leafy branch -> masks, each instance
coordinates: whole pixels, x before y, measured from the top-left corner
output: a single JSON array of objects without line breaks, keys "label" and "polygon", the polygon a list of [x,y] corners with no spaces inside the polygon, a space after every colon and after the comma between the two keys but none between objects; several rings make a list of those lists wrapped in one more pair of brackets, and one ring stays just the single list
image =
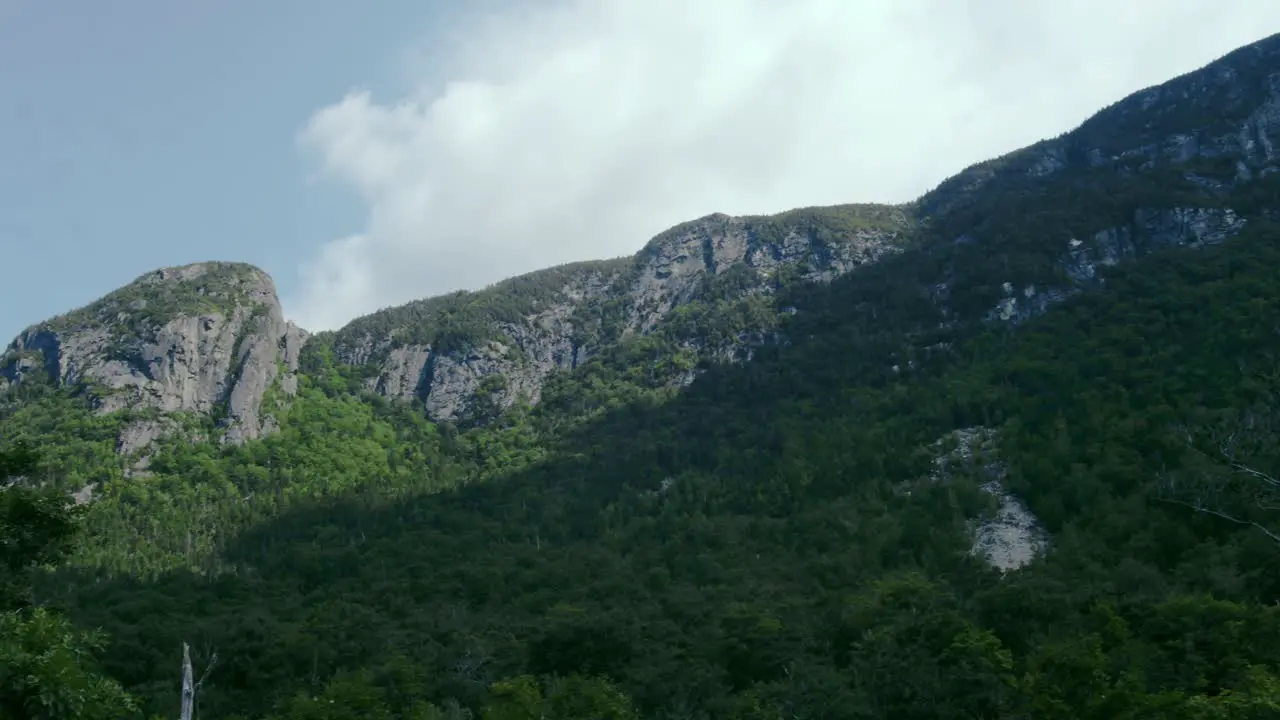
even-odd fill
[{"label": "leafy branch", "polygon": [[1272,513],[1280,512],[1280,481],[1275,474],[1261,468],[1273,464],[1277,453],[1280,424],[1275,411],[1269,408],[1232,413],[1213,426],[1198,429],[1183,425],[1177,429],[1187,453],[1181,471],[1161,473],[1157,499],[1237,524],[1255,528],[1280,545],[1280,531],[1275,530]]}]

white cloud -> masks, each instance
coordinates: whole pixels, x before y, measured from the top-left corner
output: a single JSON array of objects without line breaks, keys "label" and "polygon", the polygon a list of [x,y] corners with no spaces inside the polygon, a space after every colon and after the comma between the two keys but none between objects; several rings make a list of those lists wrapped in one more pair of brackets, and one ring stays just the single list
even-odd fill
[{"label": "white cloud", "polygon": [[329,329],[380,307],[457,289],[480,287],[508,276],[558,263],[633,253],[651,236],[674,223],[715,212],[767,213],[804,205],[910,200],[966,165],[1060,133],[1127,93],[1195,68],[1280,26],[1280,4],[1246,0],[1075,0],[1072,4],[1015,0],[543,0],[472,19],[432,44],[419,87],[408,97],[382,103],[359,89],[315,114],[299,137],[319,159],[325,175],[350,186],[368,203],[368,224],[360,235],[328,243],[301,269],[301,291],[288,302],[300,323],[312,330]]}]

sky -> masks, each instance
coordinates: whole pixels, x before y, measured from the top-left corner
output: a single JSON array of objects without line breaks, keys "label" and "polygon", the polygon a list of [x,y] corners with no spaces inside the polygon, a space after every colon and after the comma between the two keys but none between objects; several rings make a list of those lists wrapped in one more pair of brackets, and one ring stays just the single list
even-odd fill
[{"label": "sky", "polygon": [[1253,0],[1074,0],[1070,3],[980,0],[385,0],[368,4],[334,0],[0,0],[0,336],[82,305],[154,268],[212,259],[251,262],[273,275],[289,317],[311,331],[329,329],[383,307],[458,289],[477,289],[507,276],[565,262],[630,254],[672,224],[717,212],[757,215],[806,205],[910,201],[962,167],[1062,133],[1124,95],[1183,73],[1280,29],[1280,4]]}]

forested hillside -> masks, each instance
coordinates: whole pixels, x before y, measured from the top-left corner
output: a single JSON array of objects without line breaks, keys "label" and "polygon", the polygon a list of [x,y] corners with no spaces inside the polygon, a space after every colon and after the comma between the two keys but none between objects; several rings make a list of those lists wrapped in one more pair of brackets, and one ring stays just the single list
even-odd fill
[{"label": "forested hillside", "polygon": [[[107,717],[177,716],[182,643],[193,646],[201,718],[1280,718],[1280,157],[1280,35],[1107,109],[1073,132],[965,171],[910,206],[815,208],[774,218],[707,218],[658,238],[635,259],[554,269],[481,292],[407,305],[306,340],[270,315],[227,306],[240,338],[267,338],[258,356],[227,343],[225,380],[209,381],[210,397],[251,386],[272,426],[223,442],[235,421],[217,407],[135,403],[104,409],[102,384],[77,384],[38,342],[17,342],[9,355],[0,424],[3,475],[22,479],[0,496],[6,634],[0,642],[0,717],[68,717],[77,701]],[[77,654],[79,628],[103,630],[96,664]],[[121,450],[122,431],[161,422],[142,446]],[[1011,543],[1015,563],[995,563],[991,544]],[[245,376],[238,357],[260,357],[261,375]],[[66,338],[65,323],[23,336]]]}]

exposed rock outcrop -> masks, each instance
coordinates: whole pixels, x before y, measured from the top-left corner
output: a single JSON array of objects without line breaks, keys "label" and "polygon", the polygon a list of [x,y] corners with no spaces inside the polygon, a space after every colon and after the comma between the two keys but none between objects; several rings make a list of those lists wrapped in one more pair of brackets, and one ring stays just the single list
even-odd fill
[{"label": "exposed rock outcrop", "polygon": [[1044,553],[1048,546],[1048,537],[1039,522],[1022,501],[1002,487],[1007,469],[998,456],[998,433],[991,428],[975,427],[956,430],[935,442],[937,452],[931,482],[945,482],[957,472],[964,471],[976,473],[983,481],[981,490],[994,496],[999,503],[996,512],[972,524],[973,543],[970,553],[983,557],[989,565],[1002,571],[1015,570],[1025,566]]},{"label": "exposed rock outcrop", "polygon": [[1194,208],[1181,207],[1161,210],[1138,209],[1131,224],[1103,230],[1087,241],[1069,240],[1064,266],[1069,277],[1076,283],[1082,285],[1101,281],[1097,272],[1098,268],[1114,266],[1161,249],[1172,247],[1200,247],[1219,244],[1239,233],[1246,226],[1246,220],[1228,208]]},{"label": "exposed rock outcrop", "polygon": [[[88,388],[100,414],[130,409],[166,413],[189,412],[220,416],[228,443],[258,436],[271,427],[271,419],[262,413],[261,401],[268,388],[276,384],[286,395],[295,392],[299,354],[307,334],[284,319],[272,280],[256,267],[230,263],[202,263],[151,272],[90,306],[27,329],[11,344],[0,365],[0,375],[11,383],[21,381],[40,365],[51,382]],[[120,438],[120,451],[130,454],[142,451],[164,432],[164,422],[144,419],[127,427]]]},{"label": "exposed rock outcrop", "polygon": [[[477,341],[457,343],[443,349],[431,340],[450,341],[441,330],[451,320],[446,312],[436,314],[433,304],[458,299],[458,295],[421,301],[362,318],[337,333],[334,343],[337,358],[345,364],[371,366],[377,371],[367,379],[364,387],[389,399],[404,401],[421,400],[430,416],[438,420],[464,419],[479,394],[490,394],[500,407],[508,407],[518,401],[538,402],[544,378],[556,370],[572,370],[591,355],[581,335],[593,324],[578,314],[591,304],[605,299],[621,276],[620,263],[585,263],[568,269],[555,269],[515,279],[509,283],[530,282],[541,285],[536,299],[522,305],[520,313],[491,313],[481,309]],[[484,291],[462,295],[484,309],[487,302],[503,303],[510,288],[506,283]]]},{"label": "exposed rock outcrop", "polygon": [[[489,330],[484,340],[440,352],[428,338],[436,325],[445,326],[462,301],[458,295],[416,303],[358,320],[338,334],[338,359],[352,365],[373,364],[378,368],[365,387],[386,397],[403,400],[419,398],[435,420],[454,420],[465,416],[478,393],[492,395],[502,408],[520,401],[538,402],[545,377],[556,371],[573,369],[599,351],[602,343],[659,330],[675,309],[702,299],[708,279],[737,273],[736,296],[773,293],[779,272],[787,271],[804,280],[826,282],[902,249],[903,232],[911,223],[907,209],[887,206],[848,206],[801,210],[770,217],[731,217],[719,213],[678,226],[655,237],[635,258],[607,263],[590,263],[526,275],[508,284],[544,288],[517,316],[494,317],[483,322]],[[708,358],[735,363],[751,357],[750,343],[777,337],[766,332],[745,332],[729,347],[705,347]],[[516,293],[507,283],[469,296],[478,306],[503,293]],[[453,302],[450,313],[436,313],[430,303]],[[418,325],[412,329],[392,317],[411,317]],[[491,376],[501,381],[481,387]],[[691,380],[691,372],[676,382]],[[427,342],[405,340],[414,336]]]},{"label": "exposed rock outcrop", "polygon": [[[680,355],[677,371],[653,382],[688,383],[701,361],[742,362],[762,343],[787,343],[776,322],[787,310],[773,305],[778,285],[795,280],[828,281],[905,250],[910,238],[923,252],[902,281],[930,295],[937,318],[921,312],[919,334],[956,328],[983,319],[1018,323],[1104,280],[1101,270],[1165,247],[1214,245],[1234,235],[1260,213],[1257,199],[1280,170],[1280,34],[1239,50],[1198,71],[1132,95],[1097,114],[1070,133],[965,169],[910,206],[845,206],[803,209],[766,217],[708,216],[664,231],[633,258],[575,264],[528,274],[475,293],[456,293],[374,313],[323,337],[337,361],[367,370],[366,388],[393,400],[419,400],[435,420],[465,419],[476,405],[506,407],[523,399],[537,403],[549,374],[578,367],[620,340],[665,332]],[[260,404],[271,387],[292,394],[305,333],[284,321],[269,277],[247,265],[203,263],[153,272],[92,306],[27,330],[0,360],[0,390],[41,371],[57,383],[87,387],[104,413],[130,408],[217,416],[230,443],[271,432],[274,419]],[[120,437],[121,451],[137,452],[151,444],[164,427],[140,422]],[[707,336],[709,309],[732,311],[750,309]],[[1143,205],[1127,223],[1097,230],[1089,223],[1111,224],[1119,203],[1127,210]],[[1035,243],[1063,243],[1058,264],[1029,249]],[[912,357],[890,358],[894,373],[914,368]],[[1003,293],[990,291],[991,280],[1005,280]],[[1072,213],[1057,213],[1058,202],[1071,203]],[[1166,196],[1157,181],[1178,187]]]},{"label": "exposed rock outcrop", "polygon": [[1122,175],[1141,174],[1182,166],[1184,178],[1218,193],[1280,172],[1280,47],[1280,33],[1236,50],[1205,67],[1156,86],[1138,91],[1093,115],[1072,132],[970,167],[940,184],[920,201],[923,214],[937,217],[968,202],[976,193],[995,182],[1045,179],[1071,169],[1104,170]]},{"label": "exposed rock outcrop", "polygon": [[1248,221],[1228,208],[1194,208],[1181,207],[1166,209],[1138,209],[1131,224],[1104,229],[1086,240],[1072,238],[1068,241],[1060,265],[1069,284],[1060,287],[1038,288],[1034,285],[1018,288],[1009,282],[1004,283],[1004,296],[988,315],[988,319],[1019,323],[1044,312],[1048,307],[1090,287],[1105,283],[1100,271],[1166,248],[1177,247],[1201,247],[1219,244],[1243,231]]},{"label": "exposed rock outcrop", "polygon": [[794,268],[805,281],[829,281],[857,267],[903,249],[896,241],[909,220],[905,210],[886,207],[879,209],[886,215],[881,226],[851,228],[837,236],[821,237],[812,226],[793,221],[785,214],[776,218],[738,217],[716,214],[676,227],[655,238],[636,259],[636,279],[629,289],[631,312],[627,329],[642,332],[652,331],[674,308],[696,299],[703,278],[723,273],[737,266],[749,267],[757,278],[753,290],[766,293],[770,287],[766,281],[781,269]]}]

